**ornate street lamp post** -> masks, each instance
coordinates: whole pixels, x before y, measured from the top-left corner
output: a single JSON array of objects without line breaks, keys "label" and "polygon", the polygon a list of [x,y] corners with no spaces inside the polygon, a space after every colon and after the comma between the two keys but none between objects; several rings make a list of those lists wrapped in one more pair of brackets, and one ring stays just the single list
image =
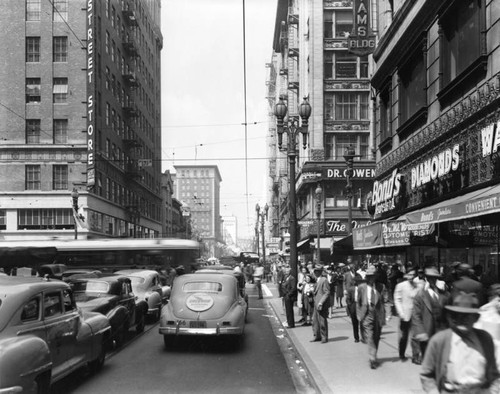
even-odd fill
[{"label": "ornate street lamp post", "polygon": [[353,165],[354,157],[358,157],[356,156],[354,147],[351,145],[344,150],[344,157],[346,164],[347,168],[346,173],[346,194],[348,201],[348,220],[347,227],[348,237],[352,232],[352,207],[353,189],[351,179],[353,175]]},{"label": "ornate street lamp post", "polygon": [[[267,203],[266,203],[264,207],[259,207],[261,206],[257,203],[256,207],[257,217],[257,222],[258,224],[259,220],[260,217],[261,231],[262,253],[262,261],[265,265],[265,258],[266,254],[265,245],[265,235],[264,224],[268,217],[268,211],[269,207]],[[257,237],[258,235],[258,229],[257,231]],[[257,239],[257,245],[258,243],[258,237]]]},{"label": "ornate street lamp post", "polygon": [[300,132],[303,137],[303,148],[307,148],[308,120],[311,114],[311,107],[306,96],[299,107],[299,114],[302,121],[302,126],[299,126],[299,122],[297,118],[292,118],[285,126],[284,122],[287,111],[287,106],[284,100],[284,96],[281,96],[278,102],[275,106],[274,113],[277,120],[278,148],[282,148],[283,133],[286,133],[288,137],[287,149],[287,154],[289,165],[289,222],[290,244],[290,263],[292,275],[297,279],[297,234],[296,211],[295,166],[297,153],[296,148],[297,143],[296,138]]},{"label": "ornate street lamp post", "polygon": [[316,261],[319,265],[321,261],[320,245],[321,227],[321,213],[322,193],[323,191],[320,184],[318,183],[317,187],[315,190],[316,204],[317,226],[317,240]]},{"label": "ornate street lamp post", "polygon": [[72,206],[74,222],[74,239],[78,239],[78,226],[77,222],[78,208],[78,203],[79,193],[77,189],[75,188],[74,187],[71,193],[72,202]]}]

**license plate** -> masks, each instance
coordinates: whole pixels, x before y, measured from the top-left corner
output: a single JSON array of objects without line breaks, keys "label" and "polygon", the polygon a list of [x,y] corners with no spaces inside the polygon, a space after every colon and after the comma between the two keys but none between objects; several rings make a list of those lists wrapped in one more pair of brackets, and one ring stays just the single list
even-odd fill
[{"label": "license plate", "polygon": [[206,321],[190,321],[190,328],[206,328]]}]

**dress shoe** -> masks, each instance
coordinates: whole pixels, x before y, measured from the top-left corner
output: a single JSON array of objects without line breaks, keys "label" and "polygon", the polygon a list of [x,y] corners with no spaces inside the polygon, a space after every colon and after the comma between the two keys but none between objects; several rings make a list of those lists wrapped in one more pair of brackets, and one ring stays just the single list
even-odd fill
[{"label": "dress shoe", "polygon": [[309,342],[318,342],[322,340],[318,338],[315,338]]},{"label": "dress shoe", "polygon": [[370,368],[372,369],[376,369],[378,365],[377,361],[371,360],[370,361]]},{"label": "dress shoe", "polygon": [[322,338],[321,343],[328,343],[328,340],[327,339],[323,339]]},{"label": "dress shoe", "polygon": [[296,322],[298,323],[301,324],[299,323],[304,323],[305,321],[305,319],[303,318],[298,321]]},{"label": "dress shoe", "polygon": [[358,343],[360,342],[359,339],[354,339],[356,340],[353,342]]},{"label": "dress shoe", "polygon": [[407,361],[407,357],[405,356],[401,356],[399,357],[402,362],[406,362]]},{"label": "dress shoe", "polygon": [[412,358],[412,363],[417,365],[421,365],[421,360],[418,358]]}]

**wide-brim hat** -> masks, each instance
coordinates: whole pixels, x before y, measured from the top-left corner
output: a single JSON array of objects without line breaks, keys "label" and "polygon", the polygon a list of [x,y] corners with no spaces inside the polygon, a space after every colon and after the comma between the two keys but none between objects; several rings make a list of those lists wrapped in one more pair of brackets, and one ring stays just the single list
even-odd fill
[{"label": "wide-brim hat", "polygon": [[315,264],[313,270],[314,271],[322,271],[324,270],[324,266],[321,264]]},{"label": "wide-brim hat", "polygon": [[475,293],[467,293],[461,292],[454,297],[452,305],[446,305],[445,308],[450,311],[458,313],[473,314],[479,314],[479,302],[477,297]]},{"label": "wide-brim hat", "polygon": [[372,276],[376,275],[377,271],[375,267],[375,266],[371,265],[373,266],[371,266],[367,268],[365,276]]},{"label": "wide-brim hat", "polygon": [[441,276],[437,268],[433,267],[427,267],[429,268],[425,268],[425,276],[428,277],[434,277],[438,278]]}]

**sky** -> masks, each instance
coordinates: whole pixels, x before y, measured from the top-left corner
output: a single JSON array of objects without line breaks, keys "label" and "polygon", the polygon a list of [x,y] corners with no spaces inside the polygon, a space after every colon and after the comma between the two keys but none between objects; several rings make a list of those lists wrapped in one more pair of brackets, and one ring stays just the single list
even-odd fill
[{"label": "sky", "polygon": [[[266,203],[267,167],[266,157],[267,149],[266,137],[269,132],[268,115],[269,109],[266,97],[266,82],[270,71],[264,66],[271,61],[277,0],[162,0],[162,33],[163,37],[162,64],[162,171],[169,170],[174,171],[173,165],[217,165],[222,178],[221,189],[221,216],[237,216],[239,237],[248,238],[252,236],[256,218],[255,205]],[[246,53],[246,106],[247,126],[245,134],[244,55]],[[245,41],[243,37],[243,3],[245,11]]]}]

